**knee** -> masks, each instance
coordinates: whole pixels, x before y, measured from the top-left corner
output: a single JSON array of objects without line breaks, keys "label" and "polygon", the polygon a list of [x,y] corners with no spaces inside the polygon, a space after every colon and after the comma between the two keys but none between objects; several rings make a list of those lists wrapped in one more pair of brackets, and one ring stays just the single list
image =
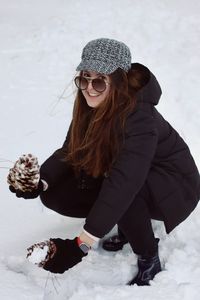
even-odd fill
[{"label": "knee", "polygon": [[78,195],[73,195],[73,197],[68,197],[62,194],[56,193],[56,194],[50,191],[44,191],[40,196],[41,201],[43,205],[52,210],[62,215],[70,217],[81,218],[86,218],[91,208],[91,204],[92,203],[85,201],[89,199],[85,199],[82,196],[76,197]]},{"label": "knee", "polygon": [[56,198],[57,197],[55,197],[48,192],[47,191],[43,192],[40,196],[40,199],[43,205],[48,208],[57,212],[59,208],[58,202]]}]

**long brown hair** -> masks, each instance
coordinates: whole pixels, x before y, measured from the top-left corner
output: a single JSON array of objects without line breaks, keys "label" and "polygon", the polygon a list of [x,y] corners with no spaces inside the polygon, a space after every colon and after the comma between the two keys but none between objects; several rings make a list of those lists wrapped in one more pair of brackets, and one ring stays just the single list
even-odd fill
[{"label": "long brown hair", "polygon": [[133,111],[136,105],[135,93],[145,84],[145,79],[141,71],[142,70],[132,69],[127,73],[119,68],[115,72],[110,75],[111,83],[109,94],[104,101],[94,108],[90,108],[87,104],[81,90],[78,89],[74,105],[72,123],[71,127],[66,159],[73,167],[76,174],[83,170],[88,174],[94,177],[100,176],[108,172],[114,162],[122,144],[120,141],[123,140],[123,131],[126,119],[129,112]]}]

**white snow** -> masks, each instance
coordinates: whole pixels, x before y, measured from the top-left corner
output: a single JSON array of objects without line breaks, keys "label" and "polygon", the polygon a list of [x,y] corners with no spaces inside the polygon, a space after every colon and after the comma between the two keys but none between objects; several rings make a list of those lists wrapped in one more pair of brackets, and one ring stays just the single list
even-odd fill
[{"label": "white snow", "polygon": [[27,257],[28,261],[29,261],[34,264],[39,264],[44,261],[47,255],[49,248],[47,245],[42,248],[38,247],[40,246],[35,246],[33,249],[32,253]]},{"label": "white snow", "polygon": [[108,253],[100,248],[93,251],[79,264],[62,275],[53,275],[34,265],[26,260],[27,248],[34,243],[46,240],[51,237],[72,238],[80,232],[84,220],[67,218],[61,216],[44,208],[39,199],[31,200],[17,199],[8,189],[6,179],[8,170],[23,153],[34,153],[38,158],[40,164],[56,149],[63,143],[71,118],[74,96],[73,79],[76,67],[79,62],[82,48],[91,39],[102,37],[115,38],[124,42],[130,47],[133,55],[133,61],[145,64],[155,73],[163,89],[163,94],[158,109],[180,133],[189,145],[198,167],[200,167],[200,141],[199,137],[200,121],[199,96],[200,76],[200,62],[199,58],[200,48],[200,2],[196,0],[103,0],[99,1],[85,0],[66,1],[62,0],[0,0],[0,85],[1,89],[0,100],[1,105],[0,132],[0,167],[1,195],[0,226],[0,300],[39,300],[43,299],[98,300],[122,300],[137,299],[159,300],[163,299],[184,300],[199,300],[200,288],[200,211],[199,205],[189,218],[170,234],[166,236],[162,222],[153,222],[156,234],[160,239],[160,255],[164,271],[156,276],[150,287],[127,286],[126,284],[136,272],[136,258],[128,245],[118,253]]}]

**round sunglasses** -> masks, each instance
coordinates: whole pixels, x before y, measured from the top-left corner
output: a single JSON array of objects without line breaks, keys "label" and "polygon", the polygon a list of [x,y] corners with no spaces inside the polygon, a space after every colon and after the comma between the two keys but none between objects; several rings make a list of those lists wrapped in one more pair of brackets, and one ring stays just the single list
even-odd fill
[{"label": "round sunglasses", "polygon": [[107,84],[108,86],[109,84],[105,79],[101,78],[97,78],[93,79],[89,77],[80,76],[76,76],[74,80],[76,87],[82,90],[86,90],[88,86],[89,82],[91,82],[93,89],[98,92],[104,92],[106,88]]}]

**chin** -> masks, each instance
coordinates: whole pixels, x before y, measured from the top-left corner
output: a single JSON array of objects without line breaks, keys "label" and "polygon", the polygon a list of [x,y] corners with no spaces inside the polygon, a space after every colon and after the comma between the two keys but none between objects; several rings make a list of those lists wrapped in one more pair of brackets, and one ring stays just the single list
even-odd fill
[{"label": "chin", "polygon": [[92,108],[94,108],[98,106],[100,104],[98,103],[94,104],[96,103],[91,103],[87,102],[87,105]]}]

